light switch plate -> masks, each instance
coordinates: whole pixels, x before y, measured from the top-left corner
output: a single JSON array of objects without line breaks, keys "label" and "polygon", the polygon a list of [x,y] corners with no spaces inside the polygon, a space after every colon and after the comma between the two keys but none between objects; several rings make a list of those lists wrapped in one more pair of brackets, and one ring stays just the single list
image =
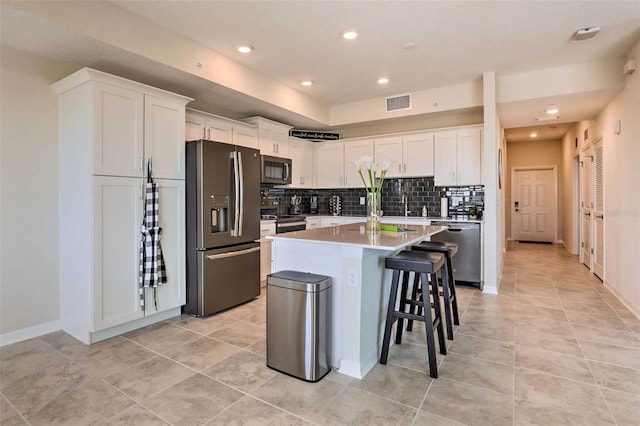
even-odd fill
[{"label": "light switch plate", "polygon": [[360,197],[360,205],[365,205],[366,201],[365,202],[365,197]]}]

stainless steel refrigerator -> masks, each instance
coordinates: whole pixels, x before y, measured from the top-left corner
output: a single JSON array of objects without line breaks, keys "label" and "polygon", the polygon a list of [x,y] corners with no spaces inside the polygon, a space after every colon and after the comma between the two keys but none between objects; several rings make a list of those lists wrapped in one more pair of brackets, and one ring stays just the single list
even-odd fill
[{"label": "stainless steel refrigerator", "polygon": [[260,154],[258,150],[205,140],[186,142],[186,211],[187,281],[186,304],[183,309],[184,313],[200,316],[214,314],[255,298],[260,293],[260,245],[258,241],[260,236]]}]

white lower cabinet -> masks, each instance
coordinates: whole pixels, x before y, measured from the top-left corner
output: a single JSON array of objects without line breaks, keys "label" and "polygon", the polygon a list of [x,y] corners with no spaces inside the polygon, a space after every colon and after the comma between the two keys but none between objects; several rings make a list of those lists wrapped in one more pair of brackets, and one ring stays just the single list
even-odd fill
[{"label": "white lower cabinet", "polygon": [[[143,210],[142,201],[142,180],[135,178],[98,176],[93,178],[93,209],[94,213],[93,248],[93,256],[88,252],[78,261],[93,266],[93,277],[85,277],[91,285],[93,294],[93,316],[90,331],[95,332],[143,317],[144,314],[140,307],[137,284],[140,231]],[[87,242],[91,241],[91,235],[82,235]]]},{"label": "white lower cabinet", "polygon": [[140,307],[138,287],[139,253],[144,206],[143,193],[144,180],[135,178],[98,176],[93,178],[93,209],[94,213],[93,256],[85,260],[93,266],[92,288],[93,298],[93,317],[90,332],[96,332],[156,313],[178,308],[185,303],[185,234],[184,223],[185,181],[156,179],[159,189],[159,225],[162,229],[161,244],[168,282],[159,286],[156,294],[157,308],[154,299],[154,289],[145,289],[145,312]]},{"label": "white lower cabinet", "polygon": [[307,221],[306,229],[314,229],[322,227],[322,221],[320,217],[306,217],[306,223]]},{"label": "white lower cabinet", "polygon": [[260,233],[261,237],[260,242],[260,280],[265,281],[272,270],[271,265],[271,251],[272,241],[264,237],[276,234],[276,228],[275,221],[261,221],[260,228]]},{"label": "white lower cabinet", "polygon": [[186,223],[185,212],[185,182],[180,180],[155,179],[159,190],[159,225],[162,229],[161,242],[167,277],[167,283],[160,285],[157,290],[157,307],[155,307],[153,289],[146,289],[145,315],[149,315],[158,312],[164,312],[171,309],[180,307],[186,303],[186,277],[185,273],[186,269],[185,258],[186,249],[185,244],[186,237],[184,224]]}]

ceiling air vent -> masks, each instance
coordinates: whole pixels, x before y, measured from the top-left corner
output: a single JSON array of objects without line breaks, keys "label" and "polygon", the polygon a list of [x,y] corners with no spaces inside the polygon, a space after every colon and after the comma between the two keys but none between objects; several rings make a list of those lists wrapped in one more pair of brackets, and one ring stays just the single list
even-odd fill
[{"label": "ceiling air vent", "polygon": [[400,110],[411,109],[411,94],[405,94],[386,98],[386,111],[388,112]]}]

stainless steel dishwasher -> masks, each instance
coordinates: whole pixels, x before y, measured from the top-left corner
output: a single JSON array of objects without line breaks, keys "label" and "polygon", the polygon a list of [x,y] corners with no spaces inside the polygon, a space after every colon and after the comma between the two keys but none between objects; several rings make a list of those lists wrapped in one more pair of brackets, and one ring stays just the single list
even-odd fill
[{"label": "stainless steel dishwasher", "polygon": [[458,251],[453,259],[454,269],[454,276],[456,284],[469,285],[482,289],[483,285],[481,274],[481,231],[479,223],[460,222],[450,221],[433,221],[431,225],[444,226],[448,229],[431,236],[431,241],[452,242],[458,243]]}]

